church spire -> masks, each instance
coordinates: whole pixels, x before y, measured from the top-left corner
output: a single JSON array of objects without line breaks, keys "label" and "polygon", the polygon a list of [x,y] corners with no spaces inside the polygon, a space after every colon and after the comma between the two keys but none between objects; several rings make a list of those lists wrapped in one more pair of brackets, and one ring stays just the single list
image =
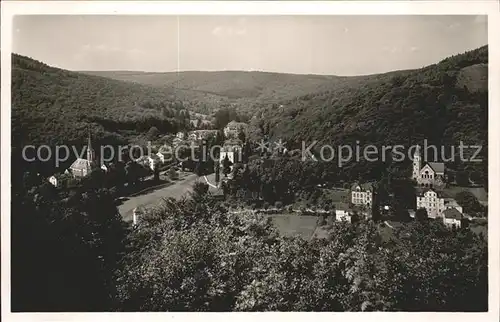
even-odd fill
[{"label": "church spire", "polygon": [[91,135],[90,128],[88,128],[88,149],[91,150]]},{"label": "church spire", "polygon": [[420,152],[420,147],[417,143],[413,159],[413,164],[412,179],[413,179],[418,181],[419,175],[420,177],[420,172],[422,164]]},{"label": "church spire", "polygon": [[90,127],[88,130],[88,135],[87,152],[87,161],[90,163],[88,164],[93,164],[94,162],[94,152],[91,145],[91,136]]}]

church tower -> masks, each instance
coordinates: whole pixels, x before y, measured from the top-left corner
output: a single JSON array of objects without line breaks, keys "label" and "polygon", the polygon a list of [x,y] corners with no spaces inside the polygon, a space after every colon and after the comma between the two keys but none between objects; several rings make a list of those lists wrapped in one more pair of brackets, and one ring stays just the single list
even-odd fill
[{"label": "church tower", "polygon": [[93,148],[92,150],[91,141],[90,129],[89,131],[87,149],[87,161],[90,166],[93,167],[95,166],[95,154]]},{"label": "church tower", "polygon": [[413,159],[413,168],[412,179],[419,181],[418,180],[420,174],[421,166],[422,161],[421,163],[420,146],[418,145],[417,144],[416,149]]}]

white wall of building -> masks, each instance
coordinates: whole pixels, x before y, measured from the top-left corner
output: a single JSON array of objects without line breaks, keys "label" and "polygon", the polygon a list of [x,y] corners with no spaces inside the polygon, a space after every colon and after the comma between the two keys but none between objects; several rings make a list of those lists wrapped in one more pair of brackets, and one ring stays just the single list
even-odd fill
[{"label": "white wall of building", "polygon": [[427,209],[428,217],[432,218],[441,217],[442,213],[445,209],[444,202],[444,198],[440,198],[436,192],[432,190],[428,190],[423,196],[417,196],[416,205],[418,209],[423,208]]}]

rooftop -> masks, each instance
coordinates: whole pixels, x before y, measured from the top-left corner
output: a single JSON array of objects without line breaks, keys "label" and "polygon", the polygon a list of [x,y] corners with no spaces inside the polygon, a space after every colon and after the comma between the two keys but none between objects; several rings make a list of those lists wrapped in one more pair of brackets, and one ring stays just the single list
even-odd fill
[{"label": "rooftop", "polygon": [[366,191],[373,191],[374,185],[374,183],[370,182],[365,183],[361,183],[355,182],[351,187],[352,190],[354,190],[358,187],[356,186],[360,186],[361,190]]},{"label": "rooftop", "polygon": [[436,162],[428,162],[427,164],[437,173],[444,173],[445,167],[444,163]]},{"label": "rooftop", "polygon": [[70,169],[75,170],[79,170],[88,169],[92,168],[90,163],[87,159],[83,159],[79,158],[75,160],[70,167]]},{"label": "rooftop", "polygon": [[433,188],[429,188],[425,187],[427,188],[418,188],[416,189],[417,195],[421,197],[424,196],[425,193],[429,191],[433,191],[437,193],[437,195],[440,199],[441,198],[453,199],[448,197],[450,196],[446,193],[444,191]]},{"label": "rooftop", "polygon": [[443,213],[444,217],[448,219],[453,219],[460,220],[464,217],[462,215],[458,210],[454,208],[449,208],[451,209],[446,209]]},{"label": "rooftop", "polygon": [[342,202],[340,202],[335,204],[335,210],[339,210],[350,211],[352,210],[350,206],[349,205],[349,204]]},{"label": "rooftop", "polygon": [[449,206],[456,207],[460,206],[456,200],[452,198],[445,198],[444,203],[445,201],[445,205]]}]

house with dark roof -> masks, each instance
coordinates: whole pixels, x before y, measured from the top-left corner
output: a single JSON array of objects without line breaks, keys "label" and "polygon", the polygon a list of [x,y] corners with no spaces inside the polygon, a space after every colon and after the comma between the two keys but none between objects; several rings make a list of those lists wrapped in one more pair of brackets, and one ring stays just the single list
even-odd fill
[{"label": "house with dark roof", "polygon": [[173,159],[173,153],[172,155],[171,151],[165,151],[161,149],[160,150],[156,155],[159,159],[159,160],[162,164],[168,161],[174,160]]},{"label": "house with dark roof", "polygon": [[450,209],[446,209],[443,213],[443,222],[446,226],[459,228],[462,226],[462,222],[464,218],[463,214],[459,212],[456,208],[448,208]]},{"label": "house with dark roof", "polygon": [[458,203],[455,199],[451,198],[444,192],[434,188],[426,188],[417,190],[416,203],[417,209],[424,208],[427,212],[430,218],[442,217],[445,210],[450,209],[455,209],[462,214],[463,208]]},{"label": "house with dark roof", "polygon": [[49,176],[48,180],[53,186],[57,188],[59,185],[58,178],[54,175],[50,177]]},{"label": "house with dark roof", "polygon": [[445,209],[449,209],[454,208],[459,211],[459,212],[463,214],[463,207],[460,205],[458,203],[455,199],[451,198],[446,198],[445,197],[444,202]]}]

